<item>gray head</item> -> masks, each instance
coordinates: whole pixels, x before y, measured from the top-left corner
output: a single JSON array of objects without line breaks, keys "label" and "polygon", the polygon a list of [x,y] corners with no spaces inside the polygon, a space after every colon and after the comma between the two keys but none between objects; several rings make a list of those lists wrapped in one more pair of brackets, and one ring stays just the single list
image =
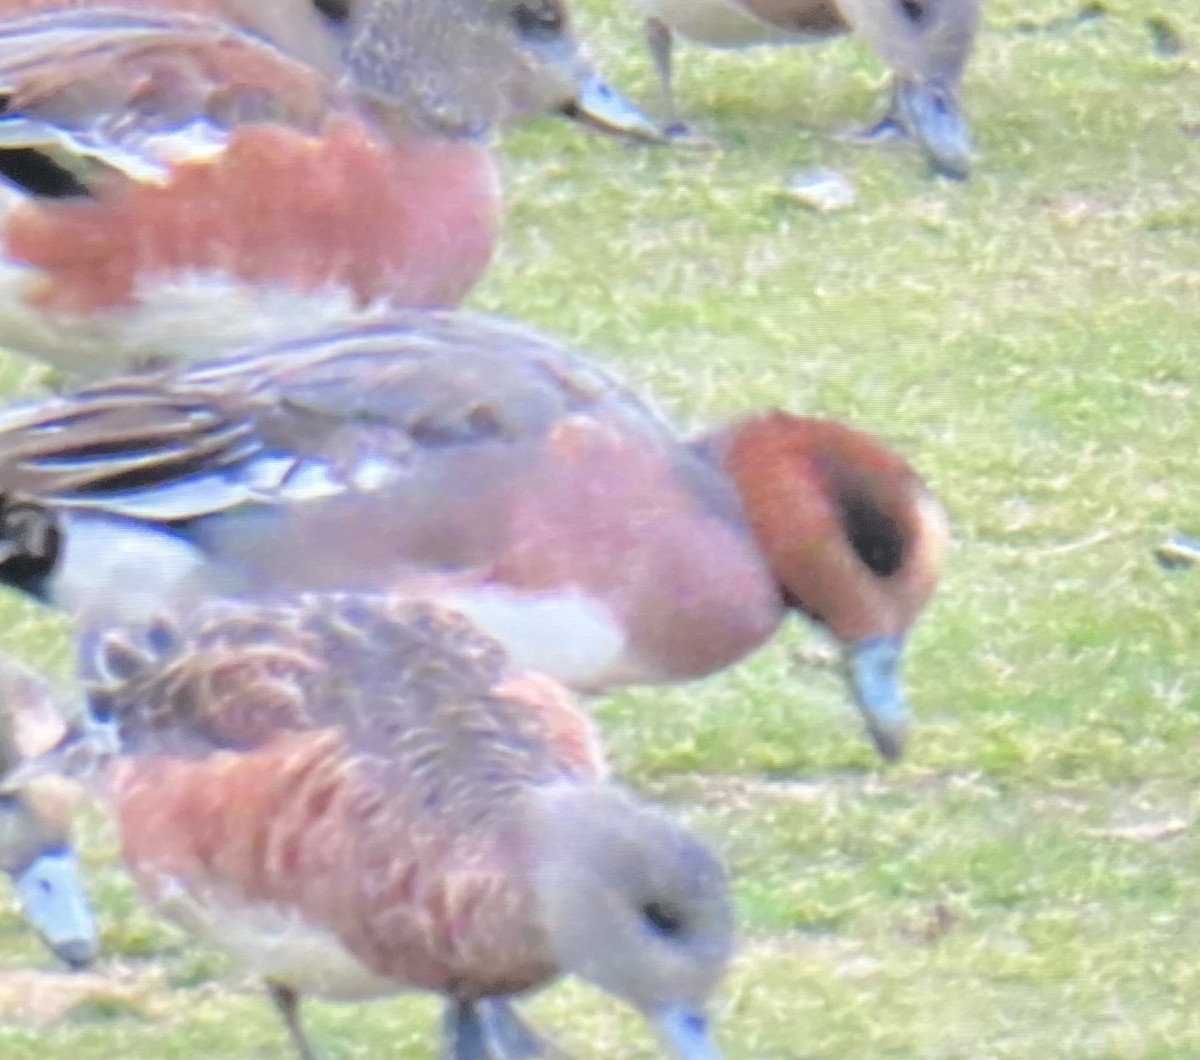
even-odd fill
[{"label": "gray head", "polygon": [[[69,845],[69,827],[81,794],[76,785],[50,771],[0,788],[0,869],[11,878],[27,921],[53,953],[73,968],[88,964],[97,956],[99,936],[82,887],[76,859]],[[53,692],[45,680],[7,655],[0,655],[0,773],[9,773],[27,759],[51,750],[66,732]]]},{"label": "gray head", "polygon": [[[63,845],[46,845],[21,867],[5,866],[19,899],[23,916],[53,954],[72,968],[83,968],[95,961],[99,948],[97,929],[82,886],[76,857],[70,847]],[[26,827],[29,822],[19,820],[27,811],[0,805],[0,816],[15,818],[0,825],[1,830]]]},{"label": "gray head", "polygon": [[971,143],[969,129],[959,107],[958,88],[979,27],[982,0],[843,0],[841,5],[856,34],[878,53],[895,73],[894,117],[916,139],[935,168],[946,175],[964,177],[970,168]]},{"label": "gray head", "polygon": [[714,854],[675,823],[614,788],[598,785],[539,790],[537,895],[552,949],[563,971],[577,975],[635,1007],[654,1024],[672,1054],[682,1060],[715,1060],[719,1055],[708,1031],[704,1007],[723,976],[733,951],[733,917],[726,874]]},{"label": "gray head", "polygon": [[660,138],[656,128],[631,105],[609,90],[583,57],[571,26],[566,0],[311,0],[317,15],[335,40],[346,75],[357,93],[373,103],[384,122],[421,133],[453,137],[478,137],[504,122],[529,116],[558,113],[614,133],[652,140]]}]

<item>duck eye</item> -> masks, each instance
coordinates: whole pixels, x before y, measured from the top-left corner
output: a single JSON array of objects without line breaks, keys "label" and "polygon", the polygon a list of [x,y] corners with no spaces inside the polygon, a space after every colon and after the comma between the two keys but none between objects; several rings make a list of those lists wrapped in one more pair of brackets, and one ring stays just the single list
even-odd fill
[{"label": "duck eye", "polygon": [[334,24],[342,24],[348,21],[350,17],[350,0],[312,0],[315,10],[324,18]]},{"label": "duck eye", "polygon": [[901,0],[900,6],[905,16],[914,24],[919,24],[924,18],[926,14],[926,9],[924,4],[919,0]]},{"label": "duck eye", "polygon": [[895,520],[862,493],[846,493],[838,498],[841,519],[845,532],[853,550],[872,573],[881,578],[887,578],[899,571],[905,562],[907,546],[903,530]]},{"label": "duck eye", "polygon": [[554,0],[525,0],[513,7],[512,14],[513,20],[520,35],[533,38],[543,38],[555,36],[564,30],[564,21],[562,9]]},{"label": "duck eye", "polygon": [[667,938],[674,938],[680,935],[684,927],[684,918],[679,911],[664,903],[655,901],[646,903],[641,910],[641,914],[645,922],[658,934]]}]

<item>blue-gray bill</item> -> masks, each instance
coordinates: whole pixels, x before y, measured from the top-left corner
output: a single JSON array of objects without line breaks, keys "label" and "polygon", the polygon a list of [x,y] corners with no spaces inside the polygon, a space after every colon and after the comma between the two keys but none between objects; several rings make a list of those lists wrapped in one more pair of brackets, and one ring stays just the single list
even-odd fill
[{"label": "blue-gray bill", "polygon": [[938,78],[919,81],[905,80],[897,84],[894,105],[898,122],[919,145],[935,171],[941,175],[960,180],[968,176],[971,163],[971,140],[969,130],[960,110],[954,88]]},{"label": "blue-gray bill", "polygon": [[711,1035],[707,1019],[700,1013],[682,1006],[672,1006],[659,1013],[655,1018],[656,1025],[671,1056],[678,1060],[721,1060],[721,1055]]},{"label": "blue-gray bill", "polygon": [[99,946],[95,923],[81,884],[76,858],[69,849],[62,849],[41,854],[23,871],[14,875],[13,882],[21,902],[24,916],[50,950],[60,959],[73,968],[84,968],[96,958]]},{"label": "blue-gray bill", "polygon": [[863,716],[868,732],[880,755],[888,761],[895,761],[903,754],[909,723],[909,710],[901,691],[899,682],[903,645],[902,638],[891,638],[875,638],[850,645],[847,650],[848,677],[859,709]]},{"label": "blue-gray bill", "polygon": [[649,143],[667,143],[668,139],[660,128],[630,102],[610,88],[605,82],[593,76],[584,85],[573,102],[563,110],[566,116],[585,125],[606,133]]}]

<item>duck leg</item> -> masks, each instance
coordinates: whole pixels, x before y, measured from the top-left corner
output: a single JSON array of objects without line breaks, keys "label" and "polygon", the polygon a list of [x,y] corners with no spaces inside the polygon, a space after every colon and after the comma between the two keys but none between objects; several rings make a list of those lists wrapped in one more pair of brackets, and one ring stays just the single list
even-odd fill
[{"label": "duck leg", "polygon": [[490,998],[479,1002],[477,1006],[496,1060],[566,1060],[565,1054],[544,1039],[525,1022],[506,998]]},{"label": "duck leg", "polygon": [[447,1005],[443,1019],[443,1041],[439,1060],[490,1060],[484,1028],[475,1004],[471,1002],[452,1002]]},{"label": "duck leg", "polygon": [[673,91],[673,73],[672,66],[673,36],[670,27],[663,21],[654,17],[647,17],[644,24],[644,34],[660,83],[664,102],[666,122],[664,130],[665,135],[672,138],[685,137],[690,133],[687,125],[680,120]]},{"label": "duck leg", "polygon": [[517,1014],[508,1001],[501,999],[486,999],[478,1002],[457,1002],[447,1007],[444,1023],[442,1060],[564,1060],[563,1054],[541,1039]]},{"label": "duck leg", "polygon": [[873,144],[894,141],[908,138],[909,134],[902,119],[898,83],[893,79],[888,108],[880,119],[866,128],[850,131],[840,138],[850,142],[865,144]]},{"label": "duck leg", "polygon": [[288,1034],[299,1060],[319,1060],[309,1041],[302,1025],[299,1013],[299,996],[294,990],[276,983],[269,982],[267,986],[268,992],[287,1029]]}]

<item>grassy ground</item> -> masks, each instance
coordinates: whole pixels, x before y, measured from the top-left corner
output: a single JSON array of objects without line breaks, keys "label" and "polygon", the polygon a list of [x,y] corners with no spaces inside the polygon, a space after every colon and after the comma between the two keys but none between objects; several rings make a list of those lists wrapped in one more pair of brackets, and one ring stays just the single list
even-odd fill
[{"label": "grassy ground", "polygon": [[[811,50],[722,54],[682,49],[680,103],[724,148],[710,153],[625,149],[552,124],[516,131],[505,143],[511,214],[503,252],[476,303],[533,321],[613,359],[690,423],[769,403],[840,416],[876,430],[907,452],[948,504],[958,542],[942,592],[912,641],[907,683],[921,722],[907,762],[883,771],[861,739],[836,675],[812,663],[813,635],[797,626],[740,669],[693,688],[623,694],[600,707],[617,766],[634,786],[675,805],[720,848],[735,872],[743,949],[716,1011],[726,1055],[747,1060],[1163,1059],[1200,1057],[1200,788],[1200,721],[1196,690],[1200,573],[1165,573],[1151,549],[1172,529],[1200,530],[1200,480],[1194,472],[1200,429],[1200,7],[1163,0],[1112,0],[1110,14],[1072,25],[1073,3],[1046,0],[1030,33],[1014,0],[993,0],[964,92],[980,154],[974,179],[961,185],[932,182],[910,152],[849,147],[826,136],[875,114],[885,80],[877,64],[851,41]],[[285,1057],[285,1042],[263,1000],[217,957],[142,912],[111,862],[111,838],[99,820],[88,820],[84,839],[110,957],[97,980],[60,980],[11,912],[0,913],[0,1056],[24,1058]],[[355,1008],[311,1005],[309,1024],[330,1058],[429,1057],[434,1006],[418,998]],[[633,1018],[590,991],[566,984],[531,1002],[532,1013],[577,1057],[650,1058],[655,1048]],[[615,1],[586,5],[580,19],[611,79],[653,107],[657,96],[635,19]],[[778,195],[790,175],[832,166],[855,184],[858,204],[841,214],[816,215]],[[59,629],[31,610],[6,603],[1,644],[61,670],[66,657]],[[1159,55],[1146,18],[1169,15],[1186,50]],[[6,381],[27,388],[29,373],[11,366]]]}]

